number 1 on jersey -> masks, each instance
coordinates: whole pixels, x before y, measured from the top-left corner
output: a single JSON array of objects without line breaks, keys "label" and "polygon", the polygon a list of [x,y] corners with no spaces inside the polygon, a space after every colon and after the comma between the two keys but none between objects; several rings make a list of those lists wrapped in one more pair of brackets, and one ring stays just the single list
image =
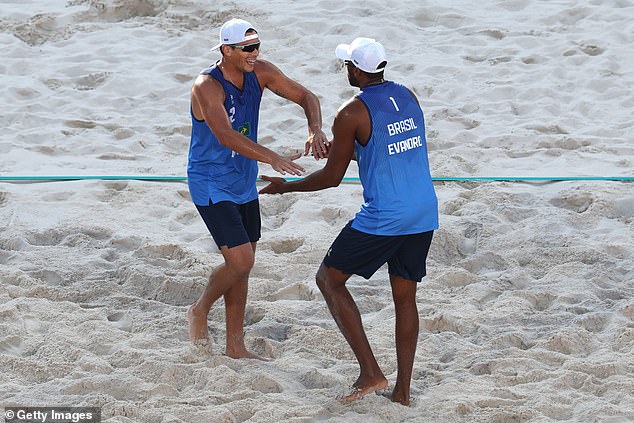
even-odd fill
[{"label": "number 1 on jersey", "polygon": [[390,96],[391,97],[389,97],[393,104],[396,110],[396,111],[400,111],[400,110],[394,98]]}]

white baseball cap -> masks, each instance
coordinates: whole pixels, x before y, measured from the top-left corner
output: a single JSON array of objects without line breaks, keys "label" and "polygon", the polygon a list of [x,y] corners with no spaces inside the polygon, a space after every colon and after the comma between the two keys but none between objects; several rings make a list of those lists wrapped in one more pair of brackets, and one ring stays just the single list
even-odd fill
[{"label": "white baseball cap", "polygon": [[339,44],[336,49],[335,54],[339,59],[351,61],[357,68],[369,73],[377,73],[384,70],[387,60],[385,49],[380,43],[373,39],[369,38],[359,37],[354,40],[349,44]]},{"label": "white baseball cap", "polygon": [[240,19],[231,19],[223,24],[220,30],[219,44],[213,47],[212,50],[215,50],[219,48],[223,45],[232,45],[258,38],[257,30],[255,34],[246,35],[247,31],[251,30],[255,31],[254,27],[247,21]]}]

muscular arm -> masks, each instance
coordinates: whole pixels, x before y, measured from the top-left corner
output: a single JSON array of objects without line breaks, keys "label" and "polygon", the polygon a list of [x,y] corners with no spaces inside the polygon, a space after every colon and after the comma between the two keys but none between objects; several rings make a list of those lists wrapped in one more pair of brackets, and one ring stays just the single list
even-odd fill
[{"label": "muscular arm", "polygon": [[309,135],[304,154],[306,155],[311,147],[316,158],[325,158],[327,149],[326,145],[328,141],[326,136],[322,129],[322,119],[320,103],[318,97],[309,90],[297,82],[285,75],[281,70],[271,63],[263,60],[258,60],[255,71],[263,88],[267,88],[274,92],[278,96],[285,98],[299,105],[304,111],[308,125],[308,131]]},{"label": "muscular arm", "polygon": [[232,128],[230,120],[224,107],[225,93],[220,84],[210,76],[200,76],[197,79],[192,89],[191,100],[195,118],[203,119],[221,144],[245,157],[269,164],[277,171],[283,174],[287,172],[297,175],[303,170],[300,166],[268,149],[252,141]]},{"label": "muscular arm", "polygon": [[364,129],[369,120],[366,109],[359,100],[354,99],[342,106],[335,116],[332,130],[334,136],[326,165],[321,169],[300,180],[287,182],[280,178],[269,178],[262,175],[262,179],[272,183],[263,188],[259,193],[282,193],[296,191],[315,191],[336,186],[340,184],[354,155],[354,141]]}]

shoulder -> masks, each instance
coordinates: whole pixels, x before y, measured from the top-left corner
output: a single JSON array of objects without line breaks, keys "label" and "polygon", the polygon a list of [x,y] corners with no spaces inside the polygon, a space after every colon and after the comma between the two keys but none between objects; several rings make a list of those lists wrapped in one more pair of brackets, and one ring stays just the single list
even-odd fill
[{"label": "shoulder", "polygon": [[369,111],[364,103],[356,95],[342,104],[336,112],[333,125],[336,126],[342,125],[346,127],[356,127],[359,125],[363,125],[369,121]]},{"label": "shoulder", "polygon": [[193,90],[197,91],[204,90],[213,90],[218,89],[222,90],[222,84],[212,76],[208,74],[199,74],[196,78],[193,85]]},{"label": "shoulder", "polygon": [[266,79],[272,77],[279,76],[277,75],[282,75],[282,71],[279,68],[269,61],[258,59],[254,66],[254,72],[259,79]]},{"label": "shoulder", "polygon": [[220,82],[210,75],[206,74],[201,74],[196,77],[192,87],[192,97],[197,102],[217,101],[224,102],[225,94],[224,88]]},{"label": "shoulder", "polygon": [[366,113],[367,109],[363,101],[358,98],[358,96],[354,96],[348,100],[341,105],[337,111],[337,116],[346,117],[353,117],[358,115],[361,113]]},{"label": "shoulder", "polygon": [[405,85],[401,83],[391,81],[391,86],[393,87],[392,89],[400,90],[406,95],[408,95],[412,97],[417,103],[419,102],[417,97],[413,90]]}]

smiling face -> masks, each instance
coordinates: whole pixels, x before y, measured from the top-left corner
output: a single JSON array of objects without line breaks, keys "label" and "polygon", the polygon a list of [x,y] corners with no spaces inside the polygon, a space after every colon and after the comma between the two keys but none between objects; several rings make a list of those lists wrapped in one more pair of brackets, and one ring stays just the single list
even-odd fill
[{"label": "smiling face", "polygon": [[[254,38],[234,45],[226,45],[222,46],[223,52],[223,59],[229,61],[231,65],[243,72],[252,72],[259,53],[260,41],[259,37]],[[245,35],[258,34],[254,31],[250,31]]]}]

